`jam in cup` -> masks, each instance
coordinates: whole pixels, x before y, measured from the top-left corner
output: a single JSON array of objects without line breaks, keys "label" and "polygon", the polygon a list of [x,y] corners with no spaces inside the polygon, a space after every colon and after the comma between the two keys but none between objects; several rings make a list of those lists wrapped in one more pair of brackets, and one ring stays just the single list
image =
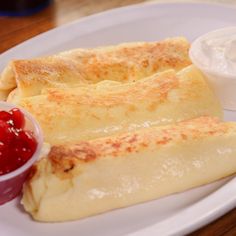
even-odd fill
[{"label": "jam in cup", "polygon": [[0,205],[1,205],[13,199],[21,192],[22,186],[28,174],[31,167],[35,162],[38,158],[40,154],[43,142],[42,134],[41,130],[39,126],[33,117],[26,111],[21,108],[17,108],[15,105],[4,102],[0,102]]}]

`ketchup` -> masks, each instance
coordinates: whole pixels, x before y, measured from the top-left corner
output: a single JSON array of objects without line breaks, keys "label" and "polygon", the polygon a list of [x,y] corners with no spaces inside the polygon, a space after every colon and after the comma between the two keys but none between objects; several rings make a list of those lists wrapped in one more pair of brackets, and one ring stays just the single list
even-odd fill
[{"label": "ketchup", "polygon": [[33,133],[24,129],[25,125],[25,120],[24,115],[18,108],[14,108],[9,111],[0,111],[0,175],[3,175],[15,170],[23,165],[31,158],[35,151],[37,147],[37,142],[33,135]]}]

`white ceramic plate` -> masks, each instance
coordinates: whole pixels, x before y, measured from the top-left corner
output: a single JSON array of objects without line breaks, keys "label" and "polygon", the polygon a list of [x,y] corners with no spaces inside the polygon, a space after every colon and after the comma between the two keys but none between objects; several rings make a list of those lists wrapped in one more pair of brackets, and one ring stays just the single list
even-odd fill
[{"label": "white ceramic plate", "polygon": [[[231,178],[216,183],[150,202],[110,212],[78,221],[58,224],[49,224],[33,222],[28,215],[24,213],[19,203],[19,199],[0,207],[0,236],[7,236],[61,236],[68,235],[73,236],[81,235],[85,236],[126,235],[182,235],[190,232],[210,222],[236,206],[236,179]],[[91,47],[118,43],[128,41],[153,41],[162,39],[167,37],[183,35],[191,41],[202,34],[214,29],[236,24],[236,18],[235,9],[221,5],[195,4],[146,4],[122,8],[98,14],[70,24],[55,29],[30,40],[8,51],[0,56],[0,72],[9,60],[15,58],[22,58],[39,56],[77,47]],[[225,112],[226,119],[236,120],[236,114],[232,112]]]}]

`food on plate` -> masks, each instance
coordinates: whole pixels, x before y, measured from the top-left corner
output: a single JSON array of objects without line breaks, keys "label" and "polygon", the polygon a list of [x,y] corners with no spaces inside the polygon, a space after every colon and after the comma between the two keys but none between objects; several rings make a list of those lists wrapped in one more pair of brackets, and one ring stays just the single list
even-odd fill
[{"label": "food on plate", "polygon": [[0,78],[0,96],[6,99],[8,95],[9,91],[16,89],[17,94],[22,97],[36,95],[40,94],[42,89],[46,87],[73,87],[76,85],[91,83],[96,83],[102,80],[111,80],[123,82],[135,81],[146,77],[158,72],[173,68],[171,69],[179,70],[191,64],[188,54],[189,44],[185,38],[179,37],[167,39],[159,42],[151,42],[129,43],[122,44],[115,46],[109,46],[91,49],[76,49],[64,52],[51,56],[25,60],[12,60],[3,72]]},{"label": "food on plate", "polygon": [[78,219],[118,208],[124,207],[154,199],[170,194],[179,192],[217,180],[236,172],[236,122],[221,122],[217,118],[207,117],[200,117],[195,119],[164,126],[159,126],[97,139],[53,146],[47,157],[40,160],[34,168],[24,187],[24,192],[22,202],[26,211],[30,213],[35,220],[49,222],[65,221]]},{"label": "food on plate", "polygon": [[37,142],[32,132],[25,130],[25,118],[23,113],[17,108],[14,108],[9,111],[1,110],[0,113],[0,176],[6,174],[15,170],[22,166],[31,158],[35,151],[37,146]]},{"label": "food on plate", "polygon": [[58,89],[58,88],[45,89],[41,95],[34,96],[12,101],[28,110],[38,121],[44,132],[45,140],[51,144],[58,144],[66,142],[71,142],[79,140],[86,140],[122,132],[155,125],[161,125],[192,118],[203,115],[210,115],[222,118],[222,110],[219,103],[205,81],[204,77],[200,71],[193,66],[190,66],[176,73],[173,69],[160,73],[158,73],[147,78],[133,83],[118,84],[114,85],[114,81],[110,86],[109,81],[105,83],[83,87]]},{"label": "food on plate", "polygon": [[[6,99],[12,91],[11,89],[7,90],[1,90],[0,88],[0,101],[2,101],[6,100]],[[1,75],[0,77],[1,79]]]},{"label": "food on plate", "polygon": [[[236,123],[225,123],[220,120],[223,114],[221,106],[214,93],[209,87],[203,74],[191,62],[188,55],[189,43],[185,38],[179,37],[156,42],[128,43],[91,49],[75,49],[50,56],[32,59],[11,61],[0,76],[0,99],[24,108],[38,121],[43,130],[48,152],[35,164],[24,186],[22,202],[26,211],[30,213],[35,220],[49,222],[58,222],[78,219],[115,209],[143,202],[212,182],[236,172]],[[32,146],[36,149],[37,143],[31,134],[23,130],[24,120],[18,111],[13,109],[9,113],[13,122],[7,118],[1,124],[1,111],[0,115],[0,129],[5,127],[0,135],[0,149],[2,136],[10,142],[7,153],[23,153],[22,160],[27,160]],[[15,138],[10,134],[16,126]],[[25,148],[26,139],[32,142]],[[0,165],[0,175],[8,172],[2,172]]]},{"label": "food on plate", "polygon": [[236,111],[236,92],[235,94],[236,86],[235,80],[236,76],[236,27],[234,26],[220,29],[206,33],[198,38],[192,43],[190,51],[190,57],[193,63],[202,70],[203,73],[205,74],[209,84],[213,89],[218,97],[223,107],[223,108]]},{"label": "food on plate", "polygon": [[39,156],[41,151],[42,143],[42,138],[41,129],[31,115],[24,110],[15,106],[15,105],[4,102],[0,102],[0,205],[4,204],[16,197],[21,192],[23,184],[29,173],[30,167],[35,163]]}]

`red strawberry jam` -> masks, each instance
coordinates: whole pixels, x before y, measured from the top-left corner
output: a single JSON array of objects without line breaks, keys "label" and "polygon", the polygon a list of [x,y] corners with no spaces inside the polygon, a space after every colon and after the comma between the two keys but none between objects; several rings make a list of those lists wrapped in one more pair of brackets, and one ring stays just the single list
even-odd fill
[{"label": "red strawberry jam", "polygon": [[36,140],[33,135],[31,131],[24,130],[25,124],[25,119],[23,114],[18,108],[14,108],[9,111],[0,111],[0,176],[15,170],[25,164],[32,156],[36,149],[37,145]]}]

